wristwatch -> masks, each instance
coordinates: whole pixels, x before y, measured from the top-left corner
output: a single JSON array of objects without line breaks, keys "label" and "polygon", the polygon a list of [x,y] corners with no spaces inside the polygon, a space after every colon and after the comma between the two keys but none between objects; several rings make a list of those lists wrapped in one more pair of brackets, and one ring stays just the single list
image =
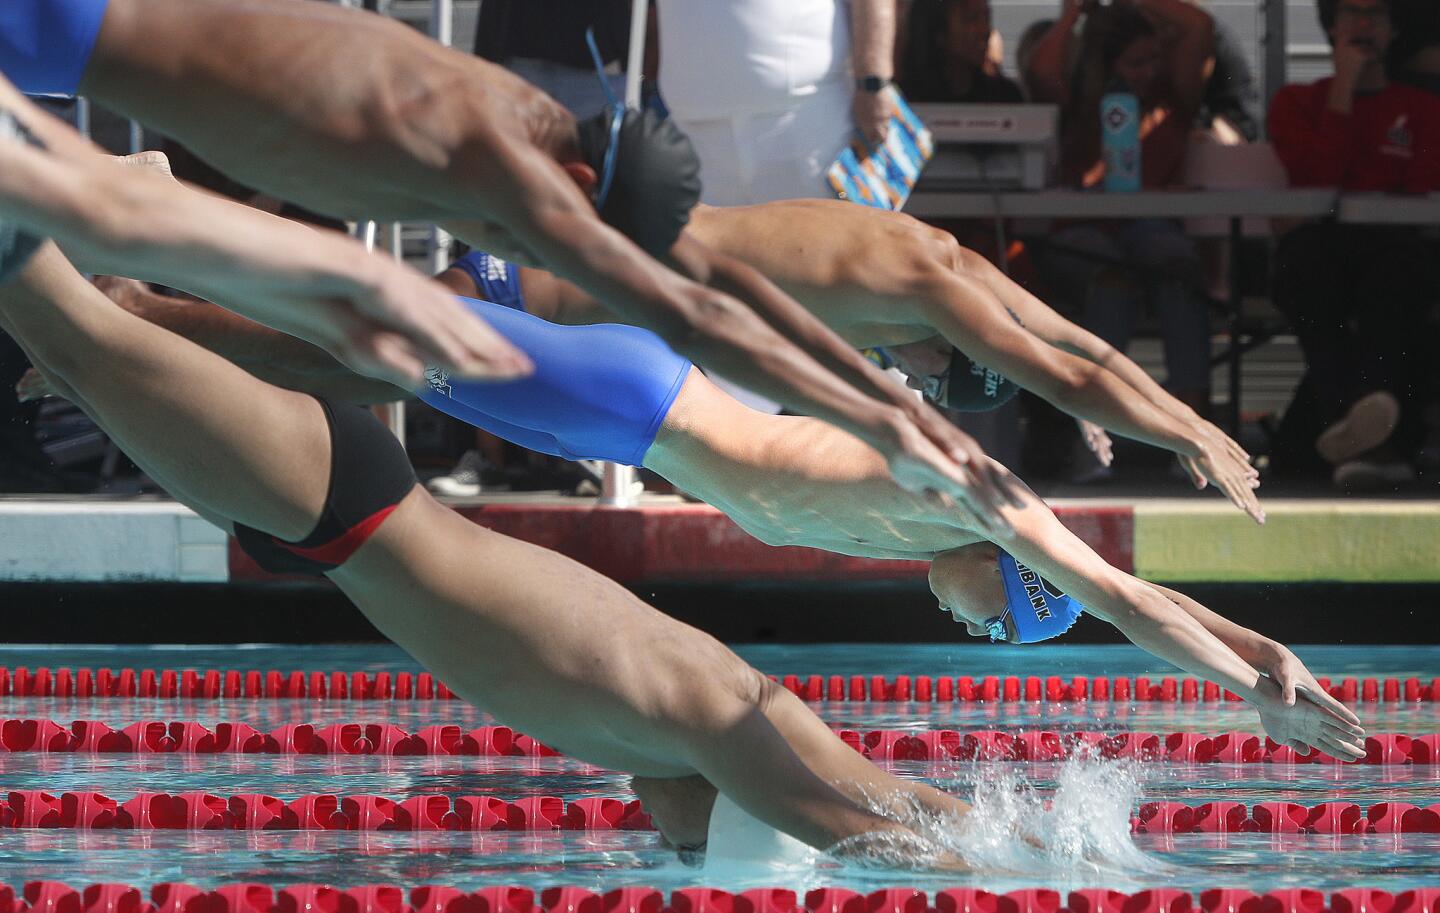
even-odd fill
[{"label": "wristwatch", "polygon": [[855,86],[857,90],[872,93],[877,93],[881,91],[890,84],[890,79],[876,75],[868,75],[855,79]]}]

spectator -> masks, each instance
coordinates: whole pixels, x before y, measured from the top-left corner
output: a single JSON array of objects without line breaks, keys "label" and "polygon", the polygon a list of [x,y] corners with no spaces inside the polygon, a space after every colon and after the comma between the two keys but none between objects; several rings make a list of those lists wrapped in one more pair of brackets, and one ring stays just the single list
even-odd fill
[{"label": "spectator", "polygon": [[[880,92],[893,78],[896,0],[658,0],[659,80],[664,102],[675,121],[689,136],[701,163],[702,203],[735,206],[798,198],[834,198],[824,175],[856,131],[874,142],[884,137],[890,116]],[[774,414],[780,405],[712,374],[719,386],[748,406]]]},{"label": "spectator", "polygon": [[[1287,414],[1277,454],[1290,456],[1311,448],[1331,466],[1336,485],[1399,483],[1414,475],[1408,461],[1424,430],[1419,416],[1432,391],[1426,390],[1436,351],[1426,314],[1436,295],[1434,267],[1418,228],[1388,226],[1364,226],[1323,221],[1299,226],[1283,238],[1276,253],[1275,300],[1294,326],[1308,364],[1304,393]],[[1388,79],[1385,62],[1394,35],[1387,0],[1321,0],[1320,13],[1331,44],[1334,76],[1308,85],[1284,87],[1271,103],[1270,136],[1294,186],[1333,186],[1347,191],[1430,192],[1440,190],[1440,97]]]},{"label": "spectator", "polygon": [[[1017,83],[1001,75],[996,59],[996,43],[989,0],[915,0],[910,5],[905,24],[906,41],[897,85],[911,102],[984,104],[1023,103],[1024,95]],[[965,246],[977,251],[993,262],[1004,264],[1013,276],[1017,268],[1023,281],[1029,264],[1021,245],[1009,245],[1002,253],[995,223],[988,220],[958,219],[930,219],[929,223],[951,233]]]},{"label": "spectator", "polygon": [[915,102],[980,103],[1019,103],[1025,100],[1018,84],[1002,75],[989,72],[989,54],[992,31],[992,18],[989,0],[915,0],[910,9],[906,32],[908,37],[899,86],[909,100]]},{"label": "spectator", "polygon": [[630,0],[486,0],[481,5],[474,47],[474,55],[499,64],[541,88],[581,119],[595,115],[604,109],[607,99],[599,86],[585,38],[586,29],[593,29],[614,97],[624,98],[624,75],[620,72],[627,56],[631,5]]},{"label": "spectator", "polygon": [[[1063,183],[1086,189],[1099,188],[1104,178],[1100,131],[1100,98],[1111,86],[1121,85],[1138,98],[1141,115],[1142,184],[1145,189],[1163,189],[1179,184],[1190,133],[1202,102],[1213,45],[1213,22],[1206,12],[1182,0],[1135,0],[1102,7],[1090,0],[1065,0],[1060,16],[1031,51],[1026,79],[1040,101],[1061,105],[1061,172]],[[1041,252],[1042,269],[1053,293],[1081,312],[1081,323],[1121,351],[1126,350],[1147,293],[1152,296],[1161,321],[1169,391],[1203,416],[1209,406],[1209,314],[1202,294],[1203,270],[1196,248],[1177,219],[1148,219],[1071,224],[1058,230]],[[1098,464],[1087,457],[1076,476],[1100,475]],[[1078,49],[1071,47],[1083,18]]]},{"label": "spectator", "polygon": [[891,79],[895,34],[895,0],[850,0],[848,23],[843,0],[729,0],[723,3],[688,0],[659,0],[658,9],[660,44],[660,88],[672,116],[691,138],[702,164],[703,202],[713,205],[742,205],[784,199],[833,197],[823,176],[856,129],[873,141],[883,136],[889,119],[880,91]]},{"label": "spectator", "polygon": [[1034,85],[1030,74],[1032,70],[1031,63],[1035,49],[1055,24],[1055,19],[1041,19],[1033,22],[1023,31],[1016,45],[1016,61],[1018,74],[1026,99],[1038,102],[1040,93]]},{"label": "spectator", "polygon": [[1258,94],[1251,68],[1241,45],[1232,29],[1217,20],[1214,24],[1214,68],[1206,82],[1197,125],[1201,129],[1211,131],[1219,141],[1231,145],[1241,142],[1254,142],[1259,139]]}]

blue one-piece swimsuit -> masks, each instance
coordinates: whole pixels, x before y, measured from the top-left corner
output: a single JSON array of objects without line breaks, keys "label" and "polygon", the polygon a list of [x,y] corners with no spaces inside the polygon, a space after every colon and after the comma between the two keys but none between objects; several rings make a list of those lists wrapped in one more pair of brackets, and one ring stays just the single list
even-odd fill
[{"label": "blue one-piece swimsuit", "polygon": [[0,72],[24,94],[75,95],[87,66],[105,14],[108,0],[0,0]]},{"label": "blue one-piece swimsuit", "polygon": [[484,252],[472,252],[453,264],[471,276],[485,301],[461,297],[463,303],[532,359],[536,370],[522,380],[500,383],[455,379],[434,368],[427,373],[428,387],[416,394],[432,407],[522,446],[572,460],[595,459],[639,466],[689,373],[692,363],[673,352],[658,336],[646,330],[624,325],[559,326],[525,313],[518,268]]}]

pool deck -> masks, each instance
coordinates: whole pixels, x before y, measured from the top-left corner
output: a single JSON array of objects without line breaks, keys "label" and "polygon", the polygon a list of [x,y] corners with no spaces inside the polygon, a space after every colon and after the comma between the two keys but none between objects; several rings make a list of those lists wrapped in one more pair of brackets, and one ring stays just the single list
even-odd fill
[{"label": "pool deck", "polygon": [[[1060,519],[1114,565],[1148,578],[1172,582],[1440,582],[1440,500],[1267,499],[1268,524],[1261,528],[1220,500],[1128,498],[1051,500]],[[477,524],[562,552],[625,584],[744,581],[803,584],[810,581],[903,582],[924,580],[925,563],[850,558],[801,547],[770,547],[750,537],[715,509],[669,496],[646,496],[635,509],[606,508],[584,498],[501,494],[449,502],[457,511]],[[263,582],[275,580],[251,563],[224,534],[173,501],[148,497],[123,498],[0,497],[0,581],[79,582]]]}]

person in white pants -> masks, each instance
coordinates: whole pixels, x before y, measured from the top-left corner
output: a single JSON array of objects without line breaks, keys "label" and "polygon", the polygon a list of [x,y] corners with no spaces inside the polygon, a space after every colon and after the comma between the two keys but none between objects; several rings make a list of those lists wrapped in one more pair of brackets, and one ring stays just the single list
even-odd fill
[{"label": "person in white pants", "polygon": [[[717,206],[749,205],[787,199],[833,197],[824,175],[857,129],[871,141],[882,139],[889,120],[879,93],[891,81],[895,31],[895,0],[732,0],[722,3],[658,0],[661,93],[674,121],[689,136],[701,162],[702,202]],[[722,387],[753,408],[777,414],[780,405],[719,378]]]}]

